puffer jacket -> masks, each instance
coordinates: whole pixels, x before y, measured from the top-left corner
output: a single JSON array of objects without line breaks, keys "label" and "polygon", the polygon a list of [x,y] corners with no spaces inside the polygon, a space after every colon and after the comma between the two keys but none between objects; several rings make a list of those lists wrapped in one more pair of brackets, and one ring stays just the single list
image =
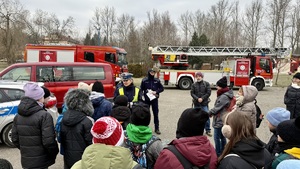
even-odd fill
[{"label": "puffer jacket", "polygon": [[98,144],[93,144],[87,147],[84,152],[81,160],[75,163],[71,169],[100,169],[98,168],[105,169],[142,169],[142,167],[132,160],[131,155],[129,149],[122,147],[108,145],[102,144],[96,143]]},{"label": "puffer jacket", "polygon": [[257,89],[253,86],[249,86],[251,85],[247,86],[242,86],[243,92],[243,96],[244,96],[242,101],[243,103],[243,104],[239,106],[238,105],[236,109],[243,112],[250,118],[253,125],[254,129],[256,129],[256,113],[257,113],[255,105],[255,99],[258,93]]},{"label": "puffer jacket", "polygon": [[92,116],[92,117],[94,120],[95,121],[100,118],[104,116],[109,116],[111,112],[112,108],[112,103],[105,98],[103,93],[99,93],[94,91],[92,93],[91,91],[90,99],[92,103],[94,108],[94,112]]},{"label": "puffer jacket", "polygon": [[300,116],[300,86],[297,85],[297,84],[293,84],[289,86],[288,87],[284,96],[284,103],[286,106],[286,108],[291,114],[290,118],[292,119],[296,118]]},{"label": "puffer jacket", "polygon": [[[209,101],[208,100],[211,94],[211,90],[210,85],[209,83],[203,80],[199,81],[201,82],[196,82],[192,85],[190,93],[193,99],[193,103],[195,107],[206,106],[208,106]],[[198,98],[202,98],[203,100],[200,104],[198,101]]]},{"label": "puffer jacket", "polygon": [[221,128],[223,125],[223,121],[222,119],[225,114],[228,113],[227,109],[230,104],[231,100],[234,96],[233,92],[234,91],[230,90],[226,92],[217,97],[213,108],[209,110],[209,114],[212,115],[213,115],[213,122],[212,126],[215,128]]},{"label": "puffer jacket", "polygon": [[255,139],[246,139],[248,140],[243,140],[236,143],[232,149],[229,155],[222,159],[219,164],[218,169],[247,169],[262,168],[269,169],[271,166],[273,158],[272,157],[270,153],[264,148],[264,144],[262,141]]},{"label": "puffer jacket", "polygon": [[93,121],[85,113],[74,110],[72,110],[68,109],[64,114],[61,125],[61,142],[62,146],[64,149],[64,161],[65,165],[69,168],[71,168],[74,163],[81,159],[81,157],[86,147],[92,144],[92,136],[90,132],[91,129],[93,125]]},{"label": "puffer jacket", "polygon": [[150,74],[150,69],[148,72],[148,77],[143,78],[141,83],[141,87],[140,87],[143,92],[145,100],[149,102],[150,101],[147,95],[148,91],[148,89],[151,89],[152,91],[156,91],[156,99],[159,98],[159,94],[164,91],[164,87],[163,86],[158,78],[156,78]]},{"label": "puffer jacket", "polygon": [[18,107],[18,113],[15,117],[13,122],[12,135],[12,140],[16,147],[20,148],[21,156],[21,162],[23,168],[46,168],[50,166],[55,163],[55,160],[59,150],[58,145],[55,139],[55,134],[52,116],[41,107],[34,99],[27,97],[23,97]]},{"label": "puffer jacket", "polygon": [[[217,165],[217,156],[215,150],[213,146],[207,138],[206,136],[195,136],[193,137],[187,137],[173,140],[170,144],[175,146],[180,153],[189,161],[194,165],[199,167],[204,166],[208,164],[210,169],[215,169]],[[167,149],[164,149],[160,154],[157,160],[156,161],[154,168],[157,169],[183,169],[183,167],[180,162],[177,158],[172,152]]]}]

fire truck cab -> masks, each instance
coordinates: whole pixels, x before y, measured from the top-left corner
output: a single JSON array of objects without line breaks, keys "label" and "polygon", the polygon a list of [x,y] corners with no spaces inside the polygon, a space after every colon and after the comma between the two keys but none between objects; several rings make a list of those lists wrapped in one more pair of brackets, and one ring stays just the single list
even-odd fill
[{"label": "fire truck cab", "polygon": [[[246,85],[254,85],[258,90],[262,90],[265,87],[272,87],[273,71],[273,67],[272,56],[284,55],[289,53],[287,48],[278,48],[274,49],[268,48],[250,48],[242,47],[244,48],[228,47],[191,47],[187,46],[183,47],[177,46],[158,46],[152,49],[152,58],[154,61],[158,61],[158,66],[173,66],[170,62],[164,63],[165,59],[175,55],[174,59],[175,69],[178,69],[178,63],[180,62],[181,66],[188,63],[187,59],[185,63],[179,58],[184,55],[188,57],[210,56],[214,57],[221,56],[228,56],[228,59],[222,62],[222,70],[218,71],[209,71],[201,70],[204,74],[204,79],[209,82],[211,86],[215,86],[217,81],[222,77],[226,76],[230,87]],[[175,86],[181,89],[186,90],[190,89],[195,80],[195,76],[196,70],[184,70],[180,71],[174,70],[162,70],[158,75],[162,83],[166,86]]]},{"label": "fire truck cab", "polygon": [[96,46],[74,45],[45,45],[31,44],[27,44],[25,48],[24,57],[24,62],[94,62],[107,63],[111,65],[116,81],[120,81],[119,75],[123,72],[128,72],[127,66],[127,62],[126,57],[127,53],[124,49],[116,47],[108,46]]}]

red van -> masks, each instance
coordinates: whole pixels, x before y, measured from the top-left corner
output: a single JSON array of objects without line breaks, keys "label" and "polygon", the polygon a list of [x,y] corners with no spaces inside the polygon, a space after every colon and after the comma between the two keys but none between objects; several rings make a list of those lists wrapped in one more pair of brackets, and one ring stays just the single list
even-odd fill
[{"label": "red van", "polygon": [[105,97],[109,99],[113,98],[115,87],[115,81],[112,68],[109,64],[101,63],[71,62],[32,62],[30,63],[20,63],[14,64],[8,67],[0,72],[0,77],[2,80],[25,81],[43,82],[45,87],[46,87],[56,96],[57,100],[57,107],[61,108],[63,103],[63,99],[66,92],[71,88],[77,88],[78,82],[84,82],[88,84],[94,83],[97,80],[101,81],[104,85]]}]

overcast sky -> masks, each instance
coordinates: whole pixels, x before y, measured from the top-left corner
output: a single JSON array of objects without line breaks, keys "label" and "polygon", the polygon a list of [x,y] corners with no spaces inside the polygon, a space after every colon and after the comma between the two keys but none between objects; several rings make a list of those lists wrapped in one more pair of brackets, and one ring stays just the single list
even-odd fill
[{"label": "overcast sky", "polygon": [[[36,9],[40,9],[47,12],[56,14],[60,20],[66,19],[69,15],[70,16],[74,17],[76,26],[81,30],[87,30],[89,22],[92,18],[96,7],[102,8],[106,6],[110,7],[114,7],[118,17],[119,16],[124,13],[128,13],[130,15],[135,17],[135,20],[141,22],[146,21],[147,17],[147,11],[151,11],[155,9],[160,13],[168,11],[173,21],[177,21],[177,20],[181,14],[187,11],[194,12],[199,9],[202,11],[208,11],[212,5],[216,4],[220,0],[20,0],[26,9],[34,13]],[[241,9],[244,9],[246,4],[248,4],[252,1],[248,0],[240,0]],[[228,1],[233,2],[233,0]]]}]

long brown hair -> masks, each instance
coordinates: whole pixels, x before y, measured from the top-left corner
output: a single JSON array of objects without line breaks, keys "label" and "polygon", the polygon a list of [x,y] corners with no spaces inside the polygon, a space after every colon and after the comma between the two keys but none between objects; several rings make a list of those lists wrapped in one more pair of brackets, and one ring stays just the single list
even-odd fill
[{"label": "long brown hair", "polygon": [[[232,149],[236,143],[244,139],[258,139],[254,131],[253,125],[250,118],[244,113],[246,112],[234,110],[236,111],[231,112],[227,118],[226,124],[230,126],[231,128],[231,135],[229,139],[229,141],[225,146],[224,150],[220,156],[218,160],[219,162],[228,154],[229,154]],[[225,122],[224,120],[224,124],[225,126]]]}]

